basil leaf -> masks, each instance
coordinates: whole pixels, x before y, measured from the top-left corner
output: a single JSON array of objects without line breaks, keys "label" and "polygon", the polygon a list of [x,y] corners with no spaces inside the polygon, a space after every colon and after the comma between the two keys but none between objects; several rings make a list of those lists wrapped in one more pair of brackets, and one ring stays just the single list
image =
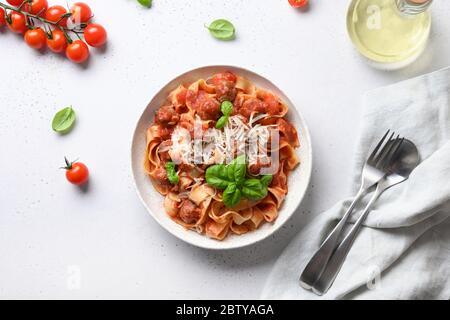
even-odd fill
[{"label": "basil leaf", "polygon": [[172,162],[167,162],[165,166],[166,171],[168,179],[170,183],[175,185],[179,183],[179,177],[177,173],[175,168],[175,164]]},{"label": "basil leaf", "polygon": [[208,184],[212,186],[221,190],[222,190],[226,189],[229,184],[234,180],[230,179],[229,178],[227,172],[227,167],[224,165],[220,164],[218,165],[214,165],[210,167],[206,170],[205,177]]},{"label": "basil leaf", "polygon": [[217,122],[215,127],[218,129],[221,129],[225,127],[229,119],[230,118],[226,115],[225,115],[221,117]]},{"label": "basil leaf", "polygon": [[256,179],[248,179],[244,181],[242,188],[242,195],[246,198],[253,200],[258,200],[263,198],[266,197],[268,192],[266,187],[262,184],[260,180]]},{"label": "basil leaf", "polygon": [[53,130],[59,133],[64,134],[69,132],[73,127],[75,123],[76,117],[75,111],[74,111],[72,107],[67,107],[57,112],[54,117],[52,122],[52,126]]},{"label": "basil leaf", "polygon": [[230,183],[223,193],[223,201],[226,206],[230,208],[234,207],[240,202],[241,198],[241,190],[237,187],[235,183]]},{"label": "basil leaf", "polygon": [[273,177],[272,175],[264,175],[260,180],[261,184],[266,187],[268,187],[272,181]]},{"label": "basil leaf", "polygon": [[230,181],[234,181],[234,173],[235,167],[233,163],[230,163],[226,168],[227,177]]},{"label": "basil leaf", "polygon": [[227,174],[229,179],[233,181],[240,187],[244,181],[245,180],[246,170],[245,155],[241,155],[234,159],[227,167]]},{"label": "basil leaf", "polygon": [[137,0],[141,5],[146,7],[149,8],[150,8],[152,4],[152,0]]},{"label": "basil leaf", "polygon": [[207,27],[211,34],[211,35],[217,39],[226,41],[234,39],[235,35],[235,29],[232,23],[227,20],[223,19],[219,19],[214,21],[208,26]]},{"label": "basil leaf", "polygon": [[242,186],[242,185],[244,182],[246,174],[246,166],[245,162],[244,164],[235,163],[237,164],[234,164],[234,180],[238,186]]},{"label": "basil leaf", "polygon": [[232,113],[233,109],[233,104],[229,101],[223,101],[221,105],[221,111],[225,116],[229,116]]}]

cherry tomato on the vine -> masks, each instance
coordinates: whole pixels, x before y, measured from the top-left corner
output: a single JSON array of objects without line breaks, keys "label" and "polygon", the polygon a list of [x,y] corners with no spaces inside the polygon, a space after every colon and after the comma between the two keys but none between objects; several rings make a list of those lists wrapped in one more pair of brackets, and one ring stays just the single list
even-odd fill
[{"label": "cherry tomato on the vine", "polygon": [[88,24],[84,30],[84,37],[86,41],[90,46],[94,47],[98,47],[102,46],[106,43],[107,39],[107,33],[104,27],[99,24],[95,23],[91,23],[93,24]]},{"label": "cherry tomato on the vine", "polygon": [[88,59],[89,57],[89,49],[85,42],[84,42],[80,40],[76,40],[67,46],[66,51],[66,55],[68,59],[76,63],[82,63]]},{"label": "cherry tomato on the vine", "polygon": [[48,7],[48,1],[46,0],[32,0],[32,1],[31,5],[27,3],[27,4],[24,5],[24,10],[31,13],[35,15],[40,14],[43,16]]},{"label": "cherry tomato on the vine", "polygon": [[289,0],[289,3],[292,7],[297,8],[303,8],[307,6],[309,2],[308,0]]},{"label": "cherry tomato on the vine", "polygon": [[17,6],[16,7],[22,4],[23,0],[7,0],[7,2],[13,6]]},{"label": "cherry tomato on the vine", "polygon": [[5,13],[4,9],[0,7],[0,27],[4,26],[6,23],[5,17]]},{"label": "cherry tomato on the vine", "polygon": [[[46,19],[52,22],[58,22],[61,18],[63,15],[67,13],[67,10],[63,7],[59,5],[55,5],[48,8],[45,14],[45,19]],[[60,21],[59,25],[64,26],[64,28],[67,24],[67,16]]]},{"label": "cherry tomato on the vine", "polygon": [[14,11],[10,13],[10,15],[11,23],[7,23],[8,26],[10,30],[16,33],[22,34],[23,33],[28,29],[26,23],[26,19],[24,15],[20,13]]},{"label": "cherry tomato on the vine", "polygon": [[42,49],[46,44],[47,37],[44,31],[40,28],[34,28],[36,29],[31,29],[26,31],[24,38],[24,39],[28,46],[35,49]]},{"label": "cherry tomato on the vine", "polygon": [[64,34],[61,30],[53,30],[52,33],[52,38],[47,38],[46,43],[47,41],[47,45],[52,52],[59,53],[64,52],[67,46],[67,41]]},{"label": "cherry tomato on the vine", "polygon": [[73,21],[76,23],[85,23],[89,21],[92,16],[92,11],[90,7],[86,4],[82,2],[77,2],[72,5],[70,10],[72,14],[71,19]]},{"label": "cherry tomato on the vine", "polygon": [[64,168],[66,171],[66,177],[69,182],[76,185],[82,185],[84,184],[88,181],[89,177],[89,171],[86,165],[80,162],[70,162],[65,158],[66,165]]}]

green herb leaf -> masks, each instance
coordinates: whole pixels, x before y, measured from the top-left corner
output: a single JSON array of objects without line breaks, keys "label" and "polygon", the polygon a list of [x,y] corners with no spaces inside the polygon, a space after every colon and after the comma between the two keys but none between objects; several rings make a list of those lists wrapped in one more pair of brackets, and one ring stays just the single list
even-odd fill
[{"label": "green herb leaf", "polygon": [[260,180],[256,179],[248,179],[244,181],[242,188],[242,195],[246,198],[253,200],[258,200],[263,198],[266,197],[268,192],[266,187],[262,184]]},{"label": "green herb leaf", "polygon": [[231,115],[234,106],[233,105],[230,101],[223,101],[221,105],[221,112],[226,116],[227,116]]},{"label": "green herb leaf", "polygon": [[179,183],[179,177],[176,171],[176,167],[174,163],[172,162],[167,162],[165,166],[168,179],[170,183],[175,185]]},{"label": "green herb leaf", "polygon": [[228,178],[232,181],[233,181],[240,187],[245,179],[246,171],[245,155],[241,155],[234,159],[227,167],[227,172]]},{"label": "green herb leaf", "polygon": [[243,163],[235,163],[234,166],[234,180],[239,187],[243,184],[245,179],[246,173],[246,166],[245,162]]},{"label": "green herb leaf", "polygon": [[208,184],[212,186],[221,190],[223,190],[227,188],[229,184],[233,182],[233,180],[228,178],[227,172],[227,168],[226,166],[222,164],[217,164],[219,165],[214,165],[210,167],[206,170],[205,177]]},{"label": "green herb leaf", "polygon": [[149,8],[150,8],[152,4],[152,0],[137,0],[141,5],[146,7]]},{"label": "green herb leaf", "polygon": [[227,187],[223,193],[223,201],[226,206],[230,208],[234,207],[240,202],[241,198],[241,190],[237,187],[235,183],[230,183]]},{"label": "green herb leaf", "polygon": [[54,117],[52,122],[52,126],[53,130],[59,133],[64,134],[68,133],[73,127],[75,123],[76,117],[75,111],[74,111],[72,107],[67,107],[57,112]]},{"label": "green herb leaf", "polygon": [[211,35],[217,39],[226,41],[234,39],[235,35],[235,29],[232,23],[227,20],[223,19],[219,19],[214,21],[208,26],[207,27],[211,34]]},{"label": "green herb leaf", "polygon": [[272,181],[273,177],[272,175],[264,175],[260,180],[262,185],[266,187],[268,187]]},{"label": "green herb leaf", "polygon": [[221,129],[225,127],[228,122],[229,118],[227,115],[225,115],[221,117],[217,122],[215,127],[218,129]]}]

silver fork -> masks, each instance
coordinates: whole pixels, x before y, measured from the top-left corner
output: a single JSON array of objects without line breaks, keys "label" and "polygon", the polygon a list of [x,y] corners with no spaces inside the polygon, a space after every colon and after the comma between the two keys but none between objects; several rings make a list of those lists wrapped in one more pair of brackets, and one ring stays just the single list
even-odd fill
[{"label": "silver fork", "polygon": [[395,133],[393,132],[387,140],[390,130],[388,130],[379,142],[373,151],[370,155],[363,168],[362,175],[362,180],[360,188],[354,199],[341,220],[331,232],[311,259],[303,271],[300,277],[300,285],[306,289],[311,289],[323,272],[334,251],[338,245],[338,241],[351,214],[356,205],[368,192],[375,185],[385,176],[385,170],[384,166],[392,148],[392,143]]},{"label": "silver fork", "polygon": [[[389,171],[377,185],[377,187],[371,199],[364,210],[344,238],[340,243],[333,253],[319,279],[314,284],[312,288],[313,292],[318,295],[322,295],[326,293],[332,285],[336,278],[354,242],[363,223],[367,217],[373,205],[385,190],[404,181],[408,178],[410,172],[403,170],[403,174],[395,173],[388,169],[384,171]],[[385,158],[384,167],[392,167],[396,153],[401,147],[405,139],[397,139],[391,143],[391,147],[389,153]],[[411,170],[414,166],[410,166]]]}]

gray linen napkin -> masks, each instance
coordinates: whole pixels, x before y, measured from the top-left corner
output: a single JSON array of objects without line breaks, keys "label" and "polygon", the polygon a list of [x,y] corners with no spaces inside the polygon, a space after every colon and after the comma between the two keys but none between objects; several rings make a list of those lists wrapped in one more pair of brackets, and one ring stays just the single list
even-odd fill
[{"label": "gray linen napkin", "polygon": [[[387,129],[392,129],[416,143],[420,153],[422,161],[407,181],[384,193],[367,219],[334,284],[325,296],[319,297],[300,287],[298,279],[301,272],[326,235],[337,222],[337,218],[342,216],[349,203],[349,199],[344,200],[316,218],[297,235],[280,256],[269,276],[262,294],[263,299],[450,299],[450,84],[450,67],[430,74],[368,92],[365,97],[363,123],[356,154],[354,173],[354,192],[359,185],[361,169],[369,152]],[[359,215],[358,211],[352,219]]]}]

